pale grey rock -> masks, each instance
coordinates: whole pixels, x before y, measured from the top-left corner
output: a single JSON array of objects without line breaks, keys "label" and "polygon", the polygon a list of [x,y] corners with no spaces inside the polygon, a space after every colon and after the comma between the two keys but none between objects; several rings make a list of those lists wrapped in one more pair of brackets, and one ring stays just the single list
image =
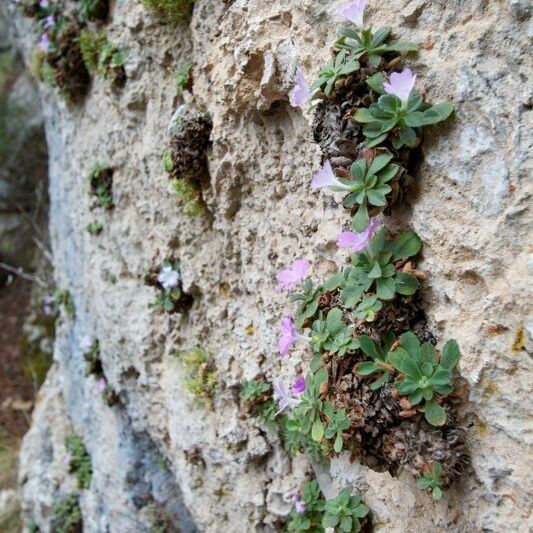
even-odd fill
[{"label": "pale grey rock", "polygon": [[[60,458],[70,423],[83,435],[95,466],[94,483],[81,500],[88,531],[102,531],[108,525],[126,533],[148,527],[149,517],[135,506],[142,494],[173,507],[165,487],[180,485],[184,501],[200,531],[273,531],[277,518],[288,515],[292,494],[311,472],[307,458],[288,459],[277,437],[241,414],[229,387],[260,374],[290,383],[310,358],[302,346],[280,361],[276,348],[279,320],[288,310],[285,296],[275,290],[274,275],[295,257],[308,257],[314,276],[322,281],[344,258],[335,248],[336,235],[349,224],[347,212],[333,207],[327,195],[310,192],[309,182],[321,159],[312,137],[310,115],[284,104],[295,62],[312,78],[329,57],[339,20],[333,15],[338,2],[237,0],[230,4],[197,0],[190,28],[177,31],[161,25],[137,3],[116,2],[108,27],[114,41],[131,49],[125,68],[131,78],[120,97],[112,94],[104,81],[95,82],[82,108],[69,109],[50,88],[41,87],[50,160],[51,229],[57,285],[70,288],[78,311],[74,322],[66,322],[59,331],[55,350],[56,366],[43,391],[48,407],[38,407],[22,453],[22,505],[28,519],[32,515],[46,528],[49,509],[68,480]],[[437,504],[416,489],[412,478],[372,472],[341,457],[319,479],[332,497],[345,485],[361,490],[381,531],[526,531],[532,526],[526,489],[530,484],[531,411],[528,402],[531,376],[529,352],[512,348],[532,309],[527,277],[531,184],[528,180],[531,120],[526,81],[531,68],[526,10],[521,2],[419,2],[396,0],[370,3],[369,20],[392,26],[399,36],[424,45],[418,58],[409,61],[419,74],[418,86],[430,101],[453,100],[457,110],[454,121],[426,132],[416,194],[388,220],[392,227],[411,225],[424,240],[422,268],[430,274],[424,293],[428,317],[440,343],[454,337],[462,348],[461,371],[472,387],[470,409],[476,414],[467,434],[474,468]],[[213,220],[190,220],[176,204],[160,161],[168,140],[165,127],[176,106],[173,73],[182,62],[194,62],[194,102],[214,119],[208,156],[210,179],[203,193]],[[147,308],[156,292],[142,283],[142,269],[170,253],[179,256],[186,290],[194,289],[195,303],[187,316],[156,315]],[[184,370],[173,353],[199,344],[212,354],[220,378],[213,413],[198,409],[184,389]],[[82,230],[93,217],[85,177],[97,159],[114,165],[115,210],[99,214],[105,230],[97,240]],[[110,410],[94,392],[94,379],[85,377],[78,342],[85,333],[99,338],[105,375],[123,404]],[[27,59],[33,45],[28,21],[13,19]],[[162,478],[156,466],[158,454],[165,458],[171,476]],[[204,463],[192,464],[184,452],[199,449]],[[105,280],[109,272],[118,278],[114,285]]]}]

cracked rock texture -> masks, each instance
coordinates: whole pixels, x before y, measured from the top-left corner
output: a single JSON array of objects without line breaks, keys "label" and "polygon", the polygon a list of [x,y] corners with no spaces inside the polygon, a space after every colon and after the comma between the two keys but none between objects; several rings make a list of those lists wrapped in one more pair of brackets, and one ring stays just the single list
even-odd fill
[{"label": "cracked rock texture", "polygon": [[[309,0],[240,0],[220,2],[197,0],[189,29],[163,26],[135,0],[113,2],[106,29],[111,40],[127,51],[125,88],[116,94],[105,80],[95,79],[83,104],[69,108],[51,88],[40,87],[49,154],[50,224],[57,287],[70,288],[76,307],[76,319],[64,320],[57,333],[54,367],[44,387],[22,453],[21,484],[26,523],[32,520],[48,532],[51,505],[72,481],[65,473],[63,438],[71,425],[83,437],[94,466],[93,482],[80,498],[86,532],[147,532],[155,520],[147,508],[165,509],[175,530],[192,531],[181,497],[200,531],[276,531],[291,507],[291,493],[312,469],[305,457],[289,460],[275,435],[238,411],[236,387],[242,379],[264,374],[268,380],[282,376],[287,383],[308,364],[309,355],[297,348],[282,362],[275,351],[278,322],[287,308],[286,298],[274,290],[273,275],[295,257],[306,256],[313,264],[313,276],[322,279],[346,258],[336,251],[335,240],[349,219],[328,194],[311,193],[308,183],[320,163],[319,151],[312,141],[311,116],[289,106],[287,95],[297,63],[311,79],[328,57],[338,26],[334,2]],[[462,347],[461,371],[472,387],[468,434],[474,470],[457,482],[438,504],[416,490],[412,478],[373,472],[341,457],[317,475],[331,495],[346,483],[363,493],[377,531],[527,532],[533,525],[529,514],[532,430],[530,405],[531,297],[528,282],[530,173],[531,107],[530,3],[517,0],[470,1],[370,0],[367,21],[393,27],[398,34],[422,45],[420,55],[410,61],[419,75],[419,88],[432,102],[446,99],[456,103],[456,119],[426,134],[415,192],[390,218],[391,228],[412,226],[424,240],[422,268],[431,275],[424,289],[426,310],[434,333],[442,340],[454,337]],[[193,62],[193,103],[210,114],[213,124],[208,155],[209,181],[202,192],[211,216],[192,220],[179,207],[161,163],[162,151],[168,146],[167,125],[177,105],[173,74],[183,62]],[[185,291],[195,296],[188,315],[157,314],[147,308],[157,294],[143,283],[143,270],[172,254],[180,259]],[[198,409],[184,388],[184,370],[175,352],[200,345],[212,354],[219,375],[213,411]],[[105,376],[121,400],[110,409],[96,392],[95,379],[85,377],[79,341],[86,334],[99,339]],[[114,210],[91,213],[86,175],[97,161],[113,166]],[[30,22],[11,10],[12,32],[29,62],[37,40]],[[101,235],[94,238],[82,229],[96,217],[105,226]]]}]

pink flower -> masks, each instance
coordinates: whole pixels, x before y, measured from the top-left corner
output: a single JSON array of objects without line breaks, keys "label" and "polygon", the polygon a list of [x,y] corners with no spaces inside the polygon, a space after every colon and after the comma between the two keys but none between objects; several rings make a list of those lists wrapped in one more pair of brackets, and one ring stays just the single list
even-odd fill
[{"label": "pink flower", "polygon": [[305,503],[301,500],[300,493],[296,492],[293,498],[295,509],[299,514],[303,514],[306,512],[306,508]]},{"label": "pink flower", "polygon": [[301,70],[298,68],[295,75],[295,84],[294,88],[290,91],[289,98],[290,102],[293,107],[303,107],[309,100],[311,94],[309,86]]},{"label": "pink flower", "polygon": [[97,389],[100,394],[101,394],[105,391],[106,385],[106,381],[104,377],[102,377],[98,380],[97,385]]},{"label": "pink flower", "polygon": [[279,409],[275,416],[279,414],[287,408],[293,408],[299,404],[300,400],[292,397],[287,391],[284,385],[281,381],[273,382],[274,395],[278,402]]},{"label": "pink flower", "polygon": [[317,172],[313,178],[311,185],[312,189],[316,189],[324,187],[328,187],[334,191],[346,191],[350,190],[350,186],[344,184],[338,180],[333,171],[330,160],[326,160],[322,168]]},{"label": "pink flower", "polygon": [[357,28],[362,29],[363,27],[363,20],[364,12],[367,0],[355,0],[341,7],[337,10],[337,14],[342,17],[347,19],[357,26]]},{"label": "pink flower", "polygon": [[407,103],[410,95],[415,85],[416,77],[408,67],[400,73],[395,72],[390,75],[389,82],[385,82],[383,85],[385,91],[390,94],[397,96],[402,102],[405,107]]},{"label": "pink flower", "polygon": [[292,386],[292,391],[294,396],[297,397],[301,396],[305,391],[306,384],[304,375],[299,375],[295,380]]},{"label": "pink flower", "polygon": [[290,267],[281,271],[277,274],[276,279],[278,281],[277,290],[292,289],[301,282],[305,276],[310,266],[309,262],[305,259],[298,259],[292,262]]},{"label": "pink flower", "polygon": [[82,351],[84,354],[88,352],[91,348],[93,344],[93,340],[91,336],[87,335],[86,335],[81,338],[79,342],[79,346]]},{"label": "pink flower", "polygon": [[350,232],[352,231],[341,232],[336,245],[340,248],[349,248],[352,253],[358,252],[366,248],[370,243],[381,222],[374,219],[370,221],[370,223],[364,231],[360,233]]},{"label": "pink flower", "polygon": [[285,356],[289,351],[291,347],[298,338],[293,322],[292,317],[288,316],[282,319],[281,324],[281,334],[278,345],[279,347],[279,352],[281,356]]},{"label": "pink flower", "polygon": [[45,20],[44,27],[45,30],[49,29],[54,26],[55,21],[54,20],[54,15],[52,14],[50,15],[48,15]]},{"label": "pink flower", "polygon": [[43,33],[40,38],[38,46],[41,51],[46,53],[48,51],[49,47],[49,38],[47,33]]},{"label": "pink flower", "polygon": [[53,310],[53,306],[54,300],[52,296],[48,293],[46,293],[43,297],[43,312],[45,316],[49,316],[52,314]]}]

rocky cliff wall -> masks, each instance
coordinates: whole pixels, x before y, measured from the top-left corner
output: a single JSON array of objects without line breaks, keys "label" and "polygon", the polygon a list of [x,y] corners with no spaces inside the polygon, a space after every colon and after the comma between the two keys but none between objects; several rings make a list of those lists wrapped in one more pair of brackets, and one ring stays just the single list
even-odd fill
[{"label": "rocky cliff wall", "polygon": [[[83,103],[69,107],[52,88],[40,87],[49,153],[50,223],[57,286],[70,289],[77,313],[58,327],[53,366],[44,388],[22,451],[22,503],[25,513],[44,531],[50,531],[50,506],[65,487],[64,436],[74,429],[83,439],[93,463],[93,483],[80,502],[86,531],[149,531],[153,506],[193,530],[180,501],[181,496],[200,531],[273,531],[292,506],[291,495],[311,467],[305,457],[289,460],[276,435],[239,411],[235,390],[242,379],[258,376],[293,378],[303,367],[304,350],[296,350],[283,363],[277,355],[276,336],[286,302],[275,290],[274,275],[293,258],[307,256],[316,277],[323,278],[345,259],[334,244],[347,217],[326,196],[313,194],[308,185],[321,160],[312,136],[311,116],[289,106],[287,96],[297,64],[311,77],[327,59],[338,26],[332,1],[212,2],[197,0],[189,28],[163,26],[136,1],[113,3],[106,31],[110,39],[127,52],[125,89],[115,93],[104,79],[95,78]],[[456,338],[462,348],[461,372],[471,384],[472,423],[467,432],[474,471],[454,486],[439,504],[417,491],[411,478],[373,472],[341,457],[319,476],[324,486],[334,490],[348,483],[363,494],[378,531],[527,531],[531,433],[529,402],[531,332],[527,242],[531,185],[527,157],[531,139],[531,93],[526,81],[532,64],[526,50],[532,32],[528,2],[393,0],[370,4],[369,16],[423,46],[415,64],[422,93],[455,102],[456,118],[424,140],[416,194],[390,217],[392,227],[412,226],[424,241],[422,268],[432,274],[423,292],[431,328],[440,338]],[[202,192],[210,216],[191,219],[177,203],[160,158],[168,144],[167,125],[177,103],[173,72],[184,62],[193,63],[193,99],[214,121],[208,158],[209,179]],[[172,255],[180,260],[185,291],[195,297],[187,314],[158,314],[148,308],[156,292],[142,282],[145,269]],[[199,345],[212,355],[218,376],[212,411],[198,408],[184,389],[185,369],[175,353]],[[86,177],[96,161],[113,166],[113,210],[97,215],[104,229],[94,237],[83,229],[93,219]],[[85,376],[81,339],[87,335],[98,339],[104,374],[121,401],[111,408],[103,403],[95,378]],[[11,7],[12,28],[29,64],[36,41],[31,24]]]}]

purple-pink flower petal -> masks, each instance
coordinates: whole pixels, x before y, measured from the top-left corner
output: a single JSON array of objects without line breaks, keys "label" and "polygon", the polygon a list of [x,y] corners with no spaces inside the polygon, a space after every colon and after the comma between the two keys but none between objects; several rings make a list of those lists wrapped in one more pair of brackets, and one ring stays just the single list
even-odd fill
[{"label": "purple-pink flower petal", "polygon": [[105,391],[106,385],[106,381],[104,377],[102,377],[98,380],[97,384],[97,388],[99,393],[101,394]]},{"label": "purple-pink flower petal", "polygon": [[341,232],[336,245],[340,248],[349,248],[352,253],[358,252],[366,248],[370,243],[381,222],[374,219],[370,221],[368,227],[363,232],[357,233],[349,231]]},{"label": "purple-pink flower petal", "polygon": [[52,13],[45,18],[44,28],[45,30],[49,29],[54,26],[55,21],[54,20],[54,16]]},{"label": "purple-pink flower petal", "polygon": [[407,103],[410,95],[415,85],[417,75],[412,73],[411,69],[407,68],[400,73],[395,72],[390,75],[389,82],[385,82],[383,85],[385,91],[389,94],[395,95],[401,100],[403,104]]},{"label": "purple-pink flower petal", "polygon": [[291,289],[300,283],[304,278],[310,266],[309,262],[305,259],[298,259],[292,262],[290,267],[281,271],[277,274],[276,279],[278,281],[277,288],[278,290]]},{"label": "purple-pink flower petal", "polygon": [[43,33],[40,38],[38,46],[41,51],[46,53],[47,51],[48,53],[49,45],[49,38],[47,33]]},{"label": "purple-pink flower petal", "polygon": [[299,375],[295,380],[292,386],[292,392],[295,397],[298,397],[302,395],[305,391],[306,384],[304,375]]},{"label": "purple-pink flower petal", "polygon": [[297,334],[293,322],[292,317],[287,316],[282,319],[280,328],[281,332],[278,345],[280,355],[285,357],[297,338]]},{"label": "purple-pink flower petal", "polygon": [[330,160],[326,160],[324,164],[320,170],[315,174],[311,183],[311,187],[315,190],[319,188],[328,187],[335,191],[346,191],[350,189],[350,187],[340,182],[334,173]]},{"label": "purple-pink flower petal", "polygon": [[274,396],[278,402],[279,408],[278,413],[277,411],[276,416],[284,410],[289,407],[290,408],[297,406],[299,404],[299,400],[290,396],[284,385],[281,381],[277,381],[273,383]]},{"label": "purple-pink flower petal", "polygon": [[296,492],[293,498],[294,503],[295,505],[295,509],[299,514],[303,514],[306,512],[306,508],[305,504],[301,499],[300,493]]},{"label": "purple-pink flower petal", "polygon": [[359,29],[363,29],[363,24],[364,11],[366,6],[367,0],[356,0],[344,5],[337,10],[337,14],[342,17],[347,19],[356,25]]},{"label": "purple-pink flower petal", "polygon": [[290,91],[289,98],[290,104],[294,107],[304,107],[308,103],[310,96],[310,89],[308,84],[301,70],[297,69],[295,76],[295,84],[294,88]]}]

